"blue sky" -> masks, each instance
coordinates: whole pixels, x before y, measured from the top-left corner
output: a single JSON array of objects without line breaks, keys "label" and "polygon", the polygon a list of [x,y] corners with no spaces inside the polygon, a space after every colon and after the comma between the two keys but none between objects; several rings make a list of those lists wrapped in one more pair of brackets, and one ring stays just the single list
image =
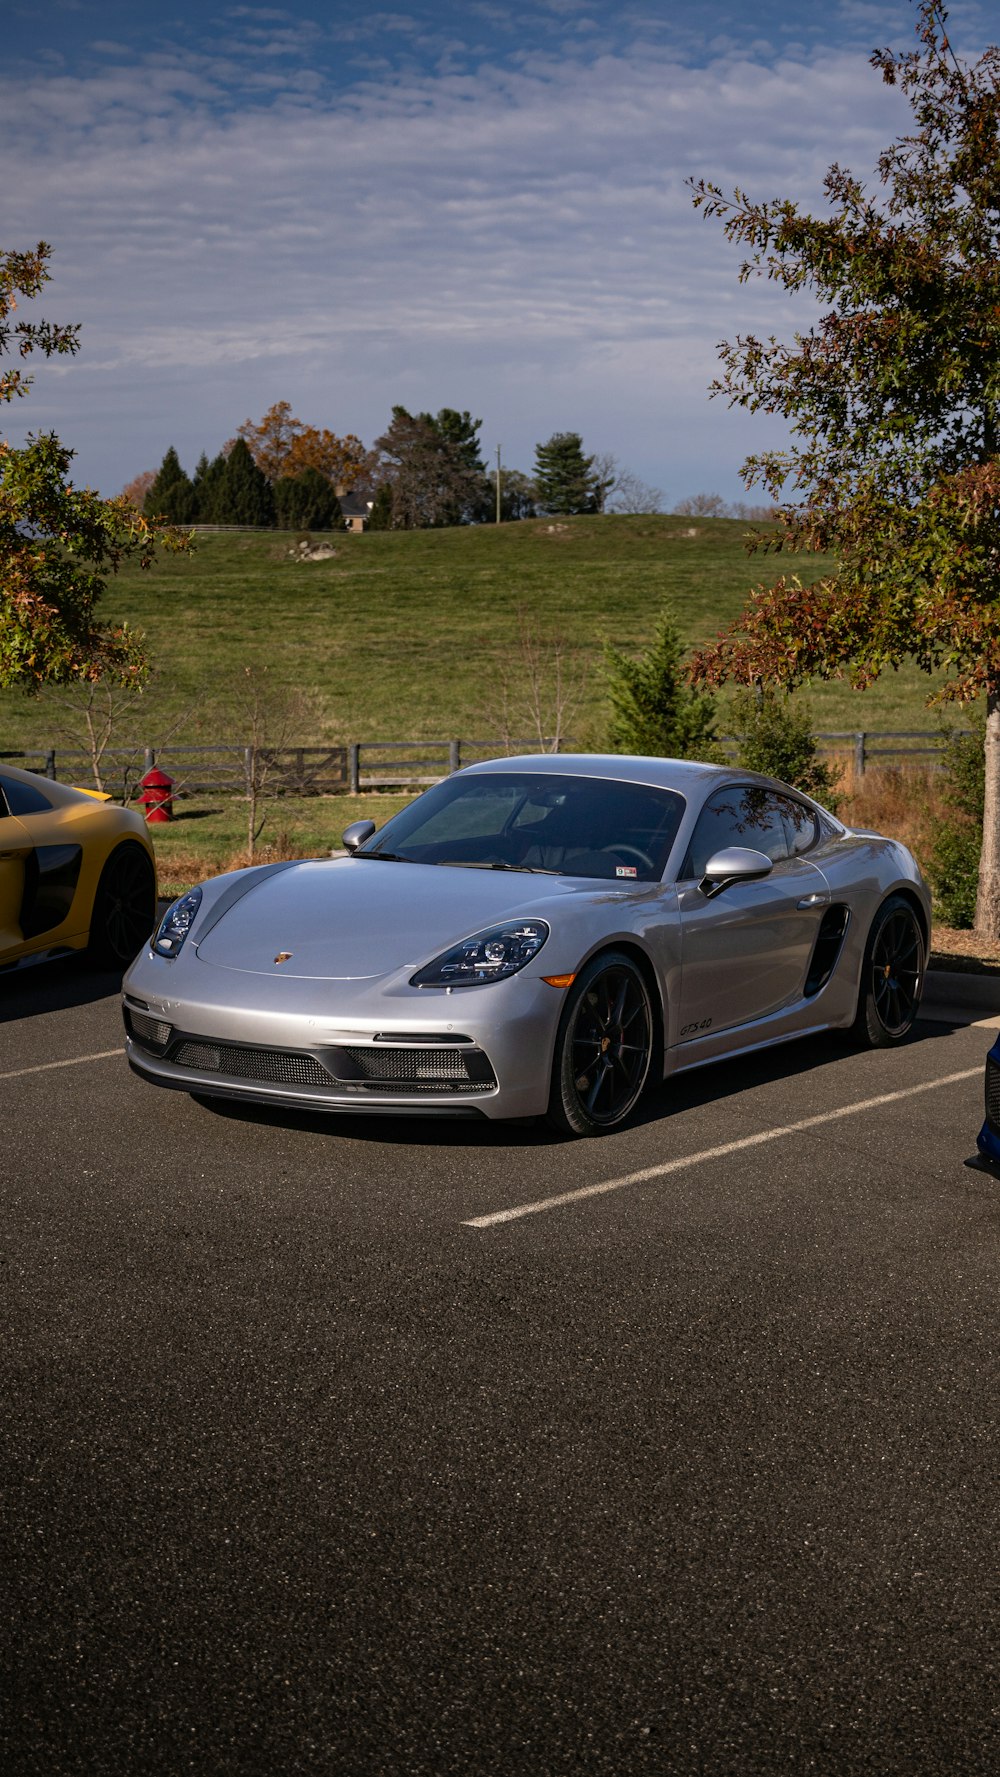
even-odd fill
[{"label": "blue sky", "polygon": [[[739,498],[741,458],[781,434],[708,398],[717,340],[745,330],[786,333],[809,318],[766,285],[738,286],[737,255],[690,206],[688,175],[819,205],[822,173],[835,158],[867,176],[883,143],[905,127],[907,112],[867,65],[874,46],[910,46],[916,9],[906,0],[835,0],[808,12],[786,0],[641,0],[612,9],[578,0],[407,4],[367,14],[334,0],[267,6],[100,0],[0,0],[0,153],[6,249],[51,242],[53,279],[37,312],[83,323],[78,357],[38,367],[31,396],[0,416],[7,437],[50,427],[77,450],[77,478],[112,493],[175,445],[188,468],[280,398],[305,422],[374,439],[399,401],[412,409],[467,408],[481,418],[484,452],[530,470],[537,441],[570,429],[662,490],[666,504],[703,489]],[[961,54],[975,55],[995,31],[991,0],[962,0],[951,8],[951,35]]]}]

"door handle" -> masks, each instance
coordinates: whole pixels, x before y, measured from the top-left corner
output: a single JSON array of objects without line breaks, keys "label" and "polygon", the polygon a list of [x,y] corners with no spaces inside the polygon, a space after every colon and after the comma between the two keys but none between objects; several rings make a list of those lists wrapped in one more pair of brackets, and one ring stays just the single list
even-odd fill
[{"label": "door handle", "polygon": [[807,911],[830,904],[830,893],[822,891],[817,891],[800,898],[797,902],[797,910]]}]

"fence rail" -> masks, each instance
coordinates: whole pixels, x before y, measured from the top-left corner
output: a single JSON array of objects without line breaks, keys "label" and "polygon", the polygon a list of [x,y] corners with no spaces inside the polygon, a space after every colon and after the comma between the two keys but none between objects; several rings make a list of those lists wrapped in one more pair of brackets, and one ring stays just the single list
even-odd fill
[{"label": "fence rail", "polygon": [[[307,746],[272,749],[240,745],[174,745],[104,750],[100,769],[103,786],[120,801],[136,800],[143,775],[155,765],[172,778],[176,796],[203,794],[244,795],[255,782],[270,794],[304,796],[425,787],[478,760],[497,756],[505,750],[502,742],[456,739],[413,742],[366,741],[334,746]],[[938,761],[943,743],[938,731],[843,731],[818,733],[815,738],[824,753],[851,753],[856,776],[863,776],[870,762]],[[94,779],[92,761],[82,750],[59,748],[0,752],[1,757],[61,781],[90,785]],[[561,750],[551,738],[541,746],[537,740],[509,741],[508,749],[529,752]],[[727,737],[725,745],[733,751],[737,743]]]}]

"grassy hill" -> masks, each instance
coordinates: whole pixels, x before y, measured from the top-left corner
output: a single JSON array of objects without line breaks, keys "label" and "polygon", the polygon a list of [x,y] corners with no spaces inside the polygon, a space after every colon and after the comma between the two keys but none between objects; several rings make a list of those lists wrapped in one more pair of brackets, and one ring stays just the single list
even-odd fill
[{"label": "grassy hill", "polygon": [[[441,531],[338,537],[332,560],[306,563],[289,558],[290,534],[200,534],[193,556],[163,559],[150,572],[125,571],[107,592],[102,613],[144,629],[157,673],[142,714],[152,740],[185,711],[184,738],[210,741],[219,728],[221,706],[246,664],[268,664],[271,679],[306,694],[299,741],[419,739],[454,735],[492,739],[503,682],[515,704],[523,663],[518,635],[524,623],[540,639],[563,638],[566,666],[585,682],[568,730],[588,748],[602,745],[606,712],[600,667],[602,642],[637,651],[647,641],[662,602],[671,599],[682,633],[692,645],[705,641],[737,614],[752,584],[767,575],[771,562],[745,556],[741,521],[656,517],[581,517]],[[933,727],[925,705],[927,680],[904,670],[861,695],[843,684],[819,685],[808,694],[817,730]],[[59,701],[0,694],[0,745],[38,747],[53,743]]]}]

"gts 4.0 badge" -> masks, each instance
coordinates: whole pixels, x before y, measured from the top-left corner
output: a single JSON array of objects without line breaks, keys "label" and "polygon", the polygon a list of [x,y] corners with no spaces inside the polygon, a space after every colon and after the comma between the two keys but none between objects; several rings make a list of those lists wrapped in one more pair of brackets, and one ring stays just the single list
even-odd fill
[{"label": "gts 4.0 badge", "polygon": [[711,1017],[703,1020],[690,1023],[683,1027],[680,1032],[680,1037],[682,1038],[693,1036],[711,1028],[713,1021]]}]

